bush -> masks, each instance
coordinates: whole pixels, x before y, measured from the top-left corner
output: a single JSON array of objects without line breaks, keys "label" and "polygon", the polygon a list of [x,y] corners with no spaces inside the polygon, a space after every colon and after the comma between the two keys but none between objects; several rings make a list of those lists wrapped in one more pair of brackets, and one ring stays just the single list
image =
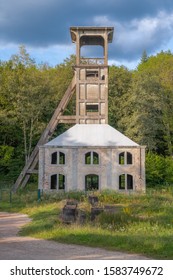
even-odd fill
[{"label": "bush", "polygon": [[146,157],[146,181],[148,186],[163,185],[169,185],[173,183],[173,162],[172,158],[168,157],[165,157],[149,152]]}]

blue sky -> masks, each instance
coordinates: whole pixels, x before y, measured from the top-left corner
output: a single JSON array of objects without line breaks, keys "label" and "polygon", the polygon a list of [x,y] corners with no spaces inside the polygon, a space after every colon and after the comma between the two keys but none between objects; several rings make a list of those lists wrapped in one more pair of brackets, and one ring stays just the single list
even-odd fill
[{"label": "blue sky", "polygon": [[46,62],[53,66],[62,62],[67,57],[75,53],[75,46],[71,42],[69,30],[70,26],[113,26],[115,30],[113,42],[109,47],[109,64],[124,65],[130,68],[134,68],[140,59],[143,51],[146,50],[149,56],[163,50],[170,50],[173,52],[173,0],[111,0],[47,0],[0,0],[0,60],[6,60],[10,58],[12,54],[17,53],[19,45],[25,45],[27,50],[38,63],[42,62]]}]

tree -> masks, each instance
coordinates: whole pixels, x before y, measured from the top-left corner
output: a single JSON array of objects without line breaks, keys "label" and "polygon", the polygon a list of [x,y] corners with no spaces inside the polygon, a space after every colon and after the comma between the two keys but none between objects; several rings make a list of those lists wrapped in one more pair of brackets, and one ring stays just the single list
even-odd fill
[{"label": "tree", "polygon": [[164,126],[164,139],[167,144],[167,147],[165,153],[172,156],[173,154],[173,99],[173,55],[170,51],[166,52],[162,51],[155,56],[152,56],[148,58],[147,62],[138,64],[138,73],[141,73],[141,75],[148,75],[152,77],[157,77],[158,82],[162,88],[162,97],[161,95],[162,103],[162,118]]},{"label": "tree", "polygon": [[[6,170],[12,170],[13,161],[18,170],[24,163],[23,160],[27,161],[33,148],[36,144],[40,136],[50,119],[68,86],[71,80],[73,74],[72,65],[74,57],[67,59],[61,64],[51,68],[48,64],[36,65],[33,59],[32,60],[23,46],[19,49],[19,54],[13,55],[9,61],[0,63],[0,120],[1,124],[0,129],[0,147],[12,147],[14,152],[6,165],[11,165],[10,169],[7,166]],[[55,133],[59,134],[60,132],[64,130],[64,125],[61,125]],[[6,154],[1,153],[2,159]],[[19,160],[17,164],[15,163]]]},{"label": "tree", "polygon": [[22,46],[18,55],[13,56],[10,62],[6,65],[1,73],[1,93],[2,91],[5,98],[6,105],[0,113],[6,116],[6,121],[11,120],[20,127],[23,135],[24,153],[25,157],[25,161],[27,161],[32,149],[33,139],[34,135],[38,134],[38,125],[39,119],[45,108],[47,100],[49,90],[49,86],[46,75],[44,75],[44,71],[40,71],[36,66],[32,59],[31,60],[25,49]]},{"label": "tree", "polygon": [[109,104],[108,108],[109,112],[109,124],[116,128],[117,129],[122,130],[121,126],[119,125],[119,121],[122,117],[122,111],[121,109],[123,105],[122,101],[124,96],[129,90],[131,86],[132,78],[132,72],[123,66],[118,67],[116,66],[110,66],[109,69],[109,91],[108,100]]},{"label": "tree", "polygon": [[173,162],[171,158],[169,157],[164,157],[155,153],[149,152],[146,156],[146,181],[148,186],[165,185],[169,185],[173,183]]},{"label": "tree", "polygon": [[148,61],[148,56],[146,50],[144,50],[142,54],[141,61],[141,63],[144,63]]},{"label": "tree", "polygon": [[131,88],[128,93],[124,96],[121,109],[122,109],[122,116],[120,120],[119,119],[119,124],[123,129],[126,135],[138,143],[142,145],[146,145],[148,150],[152,151],[153,150],[158,152],[165,145],[163,137],[164,133],[164,129],[162,117],[163,116],[162,107],[162,89],[156,78],[146,75],[134,74]]}]

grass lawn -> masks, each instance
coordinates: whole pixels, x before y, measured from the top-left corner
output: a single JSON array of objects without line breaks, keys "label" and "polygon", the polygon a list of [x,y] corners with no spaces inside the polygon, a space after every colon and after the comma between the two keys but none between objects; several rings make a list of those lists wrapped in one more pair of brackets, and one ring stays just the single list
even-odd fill
[{"label": "grass lawn", "polygon": [[[11,204],[4,202],[0,202],[0,211],[8,211],[26,213],[32,218],[32,222],[24,227],[19,234],[23,236],[28,235],[34,237],[58,241],[63,243],[76,244],[104,248],[111,250],[119,250],[134,253],[140,253],[152,258],[163,259],[173,259],[173,187],[168,188],[162,188],[153,190],[149,189],[146,195],[139,195],[135,194],[131,195],[120,194],[108,191],[98,193],[100,205],[111,204],[122,205],[124,209],[120,212],[115,214],[110,214],[104,213],[99,215],[94,222],[90,221],[89,214],[85,224],[81,225],[77,222],[73,224],[63,224],[60,218],[60,213],[65,202],[66,197],[56,195],[55,197],[43,197],[42,202],[32,201],[31,195],[28,200],[24,195],[19,202],[14,200]],[[68,196],[79,199],[79,207],[89,213],[90,207],[86,196],[78,193],[74,193]]]}]

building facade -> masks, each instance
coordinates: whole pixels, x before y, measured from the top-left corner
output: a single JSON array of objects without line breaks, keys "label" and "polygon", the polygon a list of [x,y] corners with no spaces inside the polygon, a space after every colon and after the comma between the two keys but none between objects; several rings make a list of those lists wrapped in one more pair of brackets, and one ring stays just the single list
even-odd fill
[{"label": "building facade", "polygon": [[93,124],[89,125],[78,125],[80,124],[74,126],[61,135],[46,144],[40,148],[39,188],[49,191],[50,190],[79,191],[100,190],[109,189],[124,192],[145,192],[145,147],[140,146],[110,126],[108,125]]}]

